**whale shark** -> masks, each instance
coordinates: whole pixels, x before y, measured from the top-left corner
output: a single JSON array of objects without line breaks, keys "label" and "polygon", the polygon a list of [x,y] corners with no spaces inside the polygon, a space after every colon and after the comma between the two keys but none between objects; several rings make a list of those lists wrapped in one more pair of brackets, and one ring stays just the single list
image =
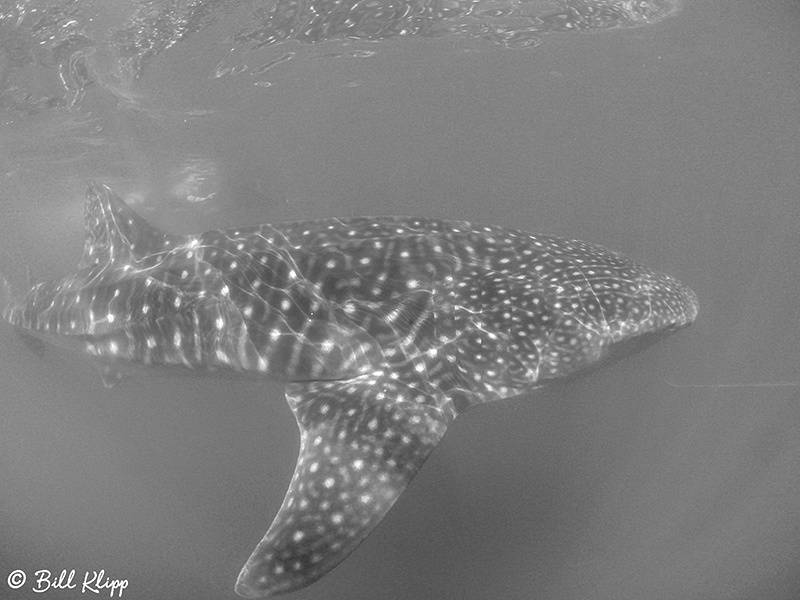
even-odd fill
[{"label": "whale shark", "polygon": [[299,426],[301,444],[295,470],[279,511],[238,575],[234,591],[250,599],[298,590],[316,581],[347,557],[372,531],[410,483],[453,420],[472,406],[525,394],[548,383],[585,372],[635,342],[652,341],[695,321],[699,302],[690,288],[670,276],[647,268],[621,254],[584,242],[461,221],[406,217],[334,218],[220,229],[194,235],[169,234],[152,227],[105,184],[90,183],[85,204],[85,245],[76,271],[60,279],[36,284],[26,293],[7,297],[3,319],[23,332],[77,350],[99,365],[104,384],[112,387],[133,367],[256,377],[286,382],[286,398]]}]

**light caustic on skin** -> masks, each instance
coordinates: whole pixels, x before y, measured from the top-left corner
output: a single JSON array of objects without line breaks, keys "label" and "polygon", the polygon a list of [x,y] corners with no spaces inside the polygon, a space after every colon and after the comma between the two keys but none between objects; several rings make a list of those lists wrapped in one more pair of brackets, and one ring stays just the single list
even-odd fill
[{"label": "light caustic on skin", "polygon": [[192,236],[169,235],[153,228],[104,185],[91,185],[86,204],[86,245],[76,272],[62,279],[35,285],[27,294],[8,303],[3,315],[8,322],[33,334],[54,334],[102,363],[105,383],[114,384],[127,364],[239,373],[287,382],[286,396],[301,431],[301,448],[292,482],[277,516],[239,575],[235,590],[245,597],[259,597],[302,588],[330,571],[366,537],[401,494],[454,419],[471,406],[516,395],[591,367],[615,346],[677,329],[695,321],[698,305],[694,292],[674,278],[643,267],[623,255],[583,242],[460,221],[399,217],[330,219],[212,231]]}]

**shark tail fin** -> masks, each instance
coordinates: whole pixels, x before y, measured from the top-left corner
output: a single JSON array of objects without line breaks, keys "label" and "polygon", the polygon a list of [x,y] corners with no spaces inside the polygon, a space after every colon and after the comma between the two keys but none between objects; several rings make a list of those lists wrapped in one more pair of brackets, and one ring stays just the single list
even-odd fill
[{"label": "shark tail fin", "polygon": [[12,301],[13,294],[10,285],[1,272],[0,274],[0,309],[4,316],[6,311],[10,306]]}]

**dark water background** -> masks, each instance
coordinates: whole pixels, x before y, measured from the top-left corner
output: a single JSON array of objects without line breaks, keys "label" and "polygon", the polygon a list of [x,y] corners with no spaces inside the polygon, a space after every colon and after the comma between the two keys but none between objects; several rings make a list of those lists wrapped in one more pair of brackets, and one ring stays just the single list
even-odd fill
[{"label": "dark water background", "polygon": [[[310,3],[218,2],[0,3],[0,270],[16,288],[73,270],[83,248],[82,211],[87,179],[107,181],[156,226],[185,233],[241,224],[360,214],[402,214],[467,219],[595,241],[685,280],[700,296],[701,313],[696,327],[580,380],[470,412],[456,422],[405,494],[361,547],[319,583],[291,597],[310,599],[790,600],[800,597],[800,125],[800,5],[790,0],[686,0],[681,10],[653,24],[631,27],[605,12],[572,32],[555,16],[563,2],[488,3],[484,14],[465,14],[464,3],[366,4],[357,28],[332,11],[322,23],[297,17]],[[123,599],[231,599],[235,576],[280,506],[299,449],[296,426],[278,384],[204,378],[134,377],[107,391],[89,363],[57,348],[32,348],[7,327],[0,330],[0,598],[95,598],[72,591],[10,590],[4,580],[13,569],[98,570],[130,582]],[[540,18],[519,24],[519,10]]]}]

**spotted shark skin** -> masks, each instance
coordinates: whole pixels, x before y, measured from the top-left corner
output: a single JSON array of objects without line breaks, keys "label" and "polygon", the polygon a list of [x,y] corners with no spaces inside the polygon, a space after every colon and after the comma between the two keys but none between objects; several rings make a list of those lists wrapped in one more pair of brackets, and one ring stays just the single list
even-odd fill
[{"label": "spotted shark skin", "polygon": [[113,385],[127,365],[159,366],[250,375],[286,382],[286,397],[300,428],[301,448],[289,489],[274,521],[241,570],[234,590],[243,597],[264,597],[305,587],[333,569],[370,533],[408,485],[453,420],[472,405],[512,397],[590,367],[621,342],[683,327],[695,321],[699,304],[694,293],[679,281],[644,267],[615,252],[583,242],[458,221],[396,217],[331,219],[226,229],[185,236],[164,233],[152,227],[103,184],[89,186],[85,210],[86,242],[77,271],[61,279],[35,285],[26,295],[8,301],[3,314],[6,321],[27,332],[57,340],[88,355],[102,366],[104,382]]}]

